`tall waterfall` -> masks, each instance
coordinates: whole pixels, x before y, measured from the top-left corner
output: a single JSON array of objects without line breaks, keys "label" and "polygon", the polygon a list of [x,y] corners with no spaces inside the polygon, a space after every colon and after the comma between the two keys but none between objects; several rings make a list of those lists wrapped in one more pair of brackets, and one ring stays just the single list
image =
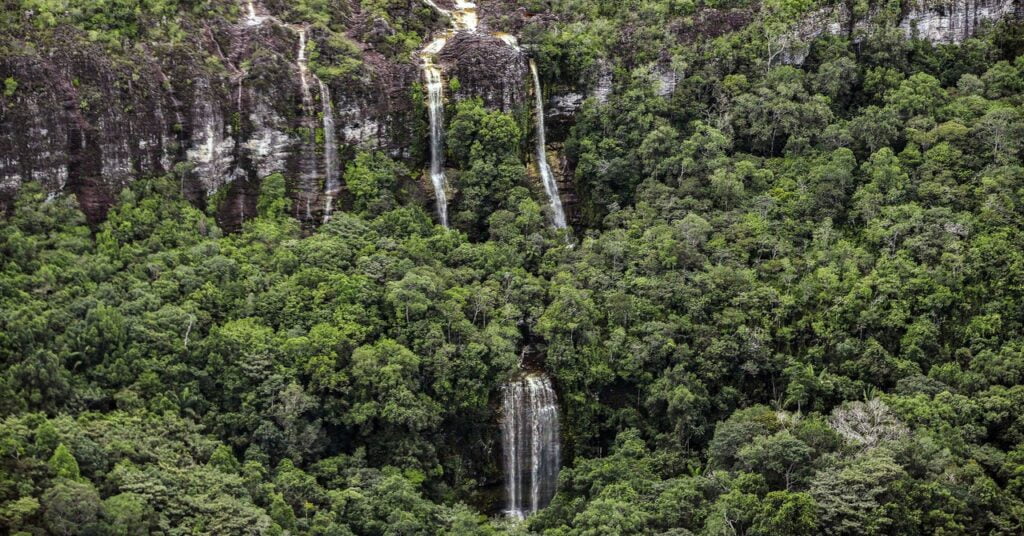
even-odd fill
[{"label": "tall waterfall", "polygon": [[559,419],[556,393],[549,378],[543,374],[531,373],[514,380],[504,387],[502,405],[502,443],[506,478],[507,514],[520,519],[547,506],[555,494],[561,461]]},{"label": "tall waterfall", "polygon": [[308,64],[306,56],[307,36],[307,30],[304,26],[297,30],[299,37],[299,43],[296,62],[299,71],[300,85],[302,92],[303,104],[307,112],[311,109],[312,99],[308,81]]},{"label": "tall waterfall", "polygon": [[339,190],[336,135],[333,106],[328,86],[318,77],[316,79],[319,85],[322,104],[322,117],[324,136],[325,193],[326,197],[324,217],[324,223],[330,220],[333,208],[333,201]]},{"label": "tall waterfall", "polygon": [[545,120],[542,90],[537,68],[535,62],[531,59],[529,63],[533,81],[535,97],[535,132],[536,155],[537,164],[553,215],[553,222],[555,227],[561,229],[567,226],[566,219],[556,182],[548,162],[546,148]]},{"label": "tall waterfall", "polygon": [[[314,124],[313,119],[314,113],[314,105],[309,82],[309,73],[306,49],[308,35],[308,27],[304,26],[290,27],[297,32],[299,39],[298,49],[295,62],[297,66],[302,99],[302,125],[309,133],[308,137],[301,145],[301,157],[302,183],[311,186],[318,180],[317,163],[317,158],[315,150]],[[312,221],[312,201],[311,197],[306,197],[304,205],[305,209],[305,220]]]},{"label": "tall waterfall", "polygon": [[428,95],[428,108],[430,124],[430,152],[431,158],[430,175],[435,193],[438,214],[440,222],[444,227],[448,227],[447,202],[446,186],[447,182],[444,172],[444,147],[443,142],[444,132],[443,87],[441,71],[429,58],[424,58],[424,73],[426,80]]},{"label": "tall waterfall", "polygon": [[[430,123],[430,152],[431,158],[430,175],[435,194],[439,220],[444,227],[448,228],[447,199],[447,181],[444,171],[444,136],[443,81],[441,68],[434,62],[434,58],[447,43],[447,37],[440,37],[428,44],[420,53],[427,90],[429,119]],[[444,10],[431,0],[424,0],[427,4],[450,19],[452,27],[448,34],[461,31],[476,32],[478,25],[477,8],[475,3],[464,0],[456,0],[454,11]]]}]

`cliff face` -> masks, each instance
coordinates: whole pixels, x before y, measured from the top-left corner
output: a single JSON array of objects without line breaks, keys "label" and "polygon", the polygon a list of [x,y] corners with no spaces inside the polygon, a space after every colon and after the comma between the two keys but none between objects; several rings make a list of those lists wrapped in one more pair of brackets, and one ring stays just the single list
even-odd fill
[{"label": "cliff face", "polygon": [[[7,45],[14,53],[0,56],[0,73],[17,81],[17,91],[0,101],[0,208],[5,208],[25,180],[40,181],[49,192],[75,192],[89,219],[101,221],[119,192],[135,178],[174,173],[180,178],[184,195],[202,207],[214,198],[222,225],[234,229],[254,213],[259,179],[275,172],[286,173],[297,218],[314,221],[322,216],[324,170],[321,86],[331,95],[338,142],[348,148],[382,149],[397,157],[408,156],[412,107],[410,88],[418,75],[414,64],[386,60],[383,55],[362,44],[360,67],[345,76],[321,81],[309,72],[304,82],[299,67],[299,43],[304,26],[281,23],[260,4],[256,16],[188,29],[192,42],[161,48],[139,47],[114,55],[73,28],[58,28],[43,47],[16,41]],[[323,38],[310,29],[309,42]]]},{"label": "cliff face", "polygon": [[1024,15],[1024,3],[1020,0],[951,0],[938,2],[927,0],[911,0],[904,2],[901,13],[885,13],[880,8],[858,17],[852,14],[847,3],[840,3],[824,7],[809,14],[788,33],[782,37],[781,62],[791,64],[802,64],[807,54],[807,47],[812,40],[822,35],[848,35],[855,39],[867,29],[869,20],[884,18],[895,23],[905,36],[942,44],[958,44],[970,37],[986,22],[993,22],[1007,17]]},{"label": "cliff face", "polygon": [[900,28],[908,35],[939,43],[959,43],[970,37],[983,22],[997,20],[1017,12],[1024,7],[1018,0],[951,0],[943,2],[928,2],[924,0],[909,1],[909,7],[900,22]]},{"label": "cliff face", "polygon": [[[254,213],[259,179],[277,171],[287,176],[294,216],[310,224],[321,221],[327,201],[324,189],[328,164],[339,175],[356,150],[382,150],[399,159],[411,158],[415,124],[412,86],[422,77],[415,60],[395,60],[374,46],[396,33],[383,18],[358,12],[351,4],[345,36],[356,49],[358,67],[341,76],[318,78],[307,57],[300,56],[301,39],[308,40],[307,51],[316,48],[329,38],[311,25],[283,22],[277,15],[288,8],[278,0],[243,2],[236,20],[211,20],[187,29],[188,42],[160,47],[138,46],[127,52],[111,53],[74,28],[58,28],[44,47],[29,40],[6,43],[14,53],[0,56],[0,78],[14,77],[19,89],[9,98],[0,99],[0,209],[6,209],[24,181],[39,181],[49,192],[74,192],[91,222],[101,221],[121,190],[135,178],[175,173],[186,197],[202,207],[214,201],[221,225],[233,230]],[[481,97],[488,106],[511,112],[526,103],[526,58],[519,49],[490,34],[489,27],[514,28],[521,11],[504,2],[491,1],[480,34],[454,36],[440,56],[447,77],[456,77],[464,88],[459,97]],[[324,113],[331,113],[340,162],[325,158]],[[318,48],[324,66],[339,63],[325,47]],[[410,1],[408,17],[419,16],[426,5]],[[325,95],[330,97],[330,109],[324,106]]]},{"label": "cliff face", "polygon": [[527,102],[527,92],[529,76],[526,56],[518,47],[508,43],[493,35],[482,33],[461,33],[451,37],[439,54],[440,63],[448,79],[456,78],[461,86],[459,97],[477,97],[483,100],[486,106],[508,112],[519,111]]},{"label": "cliff face", "polygon": [[[183,194],[199,206],[213,206],[223,227],[234,230],[254,214],[260,178],[279,172],[286,176],[295,216],[310,225],[322,220],[329,199],[324,186],[330,167],[336,178],[357,150],[383,150],[393,157],[407,160],[425,132],[411,88],[423,79],[417,58],[407,59],[384,48],[396,31],[380,16],[359,12],[356,2],[337,2],[331,9],[345,12],[343,28],[333,26],[350,46],[346,54],[327,45],[338,37],[307,23],[281,20],[290,5],[280,0],[257,0],[227,17],[188,21],[183,42],[139,41],[115,52],[91,42],[84,32],[70,27],[56,28],[42,43],[35,36],[0,33],[0,79],[15,79],[17,90],[0,98],[0,211],[7,208],[23,183],[36,180],[51,192],[74,192],[91,222],[102,220],[122,189],[136,178],[173,173],[180,181]],[[446,80],[457,79],[461,88],[455,98],[479,97],[490,107],[513,113],[529,108],[529,73],[525,54],[511,39],[528,20],[541,21],[554,15],[536,15],[506,0],[479,0],[480,31],[452,35],[437,56]],[[947,4],[911,3],[901,15],[899,26],[908,34],[939,42],[959,43],[984,21],[1021,13],[1021,0],[954,0]],[[549,141],[558,144],[565,136],[585,95],[604,101],[613,90],[612,67],[604,64],[586,93],[571,87],[547,94]],[[795,29],[781,61],[799,63],[803,57],[802,44],[824,33],[854,33],[858,24],[842,4],[815,13]],[[689,24],[667,29],[688,39],[734,30],[750,21],[751,12],[704,10]],[[419,21],[425,33],[439,35],[448,23],[425,3],[410,0],[402,16]],[[652,70],[660,94],[671,94],[679,78],[670,65],[657,64]],[[338,147],[336,158],[326,157],[324,127],[331,128]],[[316,66],[348,65],[340,74]],[[451,0],[437,0],[441,8],[452,9]],[[563,191],[571,198],[572,184],[563,183]]]}]

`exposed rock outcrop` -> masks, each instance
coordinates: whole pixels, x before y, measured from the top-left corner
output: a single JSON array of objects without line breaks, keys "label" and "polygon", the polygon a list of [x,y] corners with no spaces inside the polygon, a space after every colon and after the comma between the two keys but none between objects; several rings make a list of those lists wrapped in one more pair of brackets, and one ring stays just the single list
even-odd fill
[{"label": "exposed rock outcrop", "polygon": [[907,35],[939,43],[959,43],[972,36],[983,22],[997,20],[1016,13],[1024,6],[1019,0],[952,0],[945,2],[929,2],[925,0],[915,0],[909,3],[909,8],[901,19],[900,27]]},{"label": "exposed rock outcrop", "polygon": [[[14,41],[6,44],[11,52],[0,57],[0,71],[18,82],[18,90],[0,101],[0,210],[7,207],[24,181],[39,181],[49,192],[74,192],[90,221],[101,221],[121,190],[137,178],[174,173],[180,177],[184,196],[202,207],[214,198],[219,221],[232,230],[253,214],[260,179],[274,172],[286,173],[297,218],[318,222],[323,210],[324,151],[319,102],[305,103],[296,61],[299,37],[294,26],[279,21],[258,3],[256,17],[244,13],[241,20],[188,28],[192,42],[174,46],[140,46],[114,53],[90,41],[74,28],[58,28],[44,45]],[[414,64],[391,61],[362,43],[361,64],[353,73],[327,81],[337,114],[335,139],[351,153],[358,148],[385,150],[398,158],[408,156],[413,107],[409,89],[417,75]],[[314,86],[310,98],[321,99],[320,90]],[[329,50],[321,50],[322,60],[330,61]],[[311,30],[309,40],[325,39]]]},{"label": "exposed rock outcrop", "polygon": [[437,56],[447,79],[457,79],[461,90],[456,94],[458,98],[480,97],[487,106],[507,112],[517,111],[527,105],[528,69],[526,57],[518,47],[511,46],[500,38],[481,32],[474,33],[460,32],[451,37]]},{"label": "exposed rock outcrop", "polygon": [[[0,211],[7,209],[24,181],[39,181],[49,193],[74,192],[90,221],[101,222],[123,188],[139,177],[175,174],[184,196],[203,208],[213,203],[223,227],[234,230],[254,214],[260,179],[278,171],[286,176],[295,216],[312,226],[321,221],[329,197],[325,191],[328,159],[340,171],[357,150],[382,150],[398,159],[420,158],[416,136],[424,136],[422,106],[412,101],[412,87],[423,79],[416,60],[405,60],[390,44],[398,31],[380,16],[359,11],[358,1],[331,2],[332,35],[317,25],[279,19],[293,7],[284,0],[242,0],[236,20],[184,17],[182,30],[188,37],[182,44],[142,40],[114,50],[91,41],[84,32],[68,27],[56,28],[42,40],[26,25],[26,34],[0,33],[0,78],[14,78],[18,88],[0,99]],[[527,21],[542,23],[559,15],[530,13],[518,3],[501,0],[478,0],[479,28],[452,34],[436,55],[447,82],[459,80],[455,99],[480,97],[488,107],[518,113],[530,108],[527,55],[507,37],[496,37],[495,32],[519,33]],[[913,0],[898,14],[883,14],[908,35],[943,43],[958,43],[973,34],[984,22],[1024,13],[1024,0],[952,0],[944,4]],[[802,63],[811,40],[827,33],[856,37],[878,13],[854,17],[843,2],[813,12],[781,39],[777,62]],[[549,143],[564,140],[585,97],[605,102],[614,88],[612,65],[601,61],[585,87],[551,87],[545,103]],[[737,30],[754,18],[751,9],[701,10],[691,18],[675,20],[665,29],[687,41]],[[421,0],[396,8],[419,25],[417,31],[437,36],[450,22]],[[671,94],[684,75],[665,57],[651,64],[655,92],[666,97]],[[305,84],[298,59],[300,27],[318,56],[308,64]],[[333,110],[334,136],[323,136],[324,109]],[[325,159],[325,140],[336,139],[338,152]],[[318,65],[347,65],[343,72],[318,70]],[[434,0],[441,9],[454,9],[453,0]],[[331,48],[343,39],[348,50]],[[330,95],[332,106],[324,107],[324,95]],[[562,190],[571,196],[571,184]]]},{"label": "exposed rock outcrop", "polygon": [[884,16],[885,20],[896,21],[901,31],[909,38],[917,38],[940,44],[957,44],[974,35],[983,24],[1012,16],[1024,16],[1024,0],[950,0],[946,2],[934,2],[927,0],[912,0],[905,3],[901,14],[885,13],[877,9],[862,16],[854,16],[847,3],[837,3],[823,7],[808,14],[788,33],[780,37],[778,42],[781,63],[800,64],[806,59],[810,42],[821,35],[846,35],[856,40],[868,29],[868,22]]}]

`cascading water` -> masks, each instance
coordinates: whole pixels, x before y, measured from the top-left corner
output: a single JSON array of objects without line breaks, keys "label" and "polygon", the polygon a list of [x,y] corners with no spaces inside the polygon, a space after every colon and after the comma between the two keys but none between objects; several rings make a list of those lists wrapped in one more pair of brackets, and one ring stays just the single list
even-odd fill
[{"label": "cascading water", "polygon": [[428,95],[428,108],[430,124],[430,146],[431,160],[430,175],[435,193],[438,214],[440,222],[444,227],[448,227],[446,186],[447,182],[444,172],[443,122],[444,118],[442,77],[440,68],[434,65],[430,58],[424,56],[424,72]]},{"label": "cascading water", "polygon": [[537,68],[535,62],[531,59],[529,63],[532,76],[535,96],[535,132],[536,155],[537,164],[553,215],[553,223],[555,227],[561,229],[567,226],[566,219],[556,182],[547,158],[546,144],[545,121],[542,90]]},{"label": "cascading water", "polygon": [[312,99],[308,81],[308,63],[306,57],[307,35],[307,28],[301,27],[297,30],[299,37],[299,43],[296,62],[299,71],[300,85],[302,92],[303,104],[307,112],[311,109]]},{"label": "cascading water", "polygon": [[266,17],[262,17],[257,14],[255,5],[253,0],[247,0],[247,16],[246,21],[247,25],[252,26],[258,26],[262,24]]},{"label": "cascading water", "polygon": [[326,199],[325,204],[324,223],[330,220],[333,208],[333,201],[338,192],[340,185],[338,180],[337,149],[334,114],[329,87],[317,76],[322,103],[322,118],[324,134],[325,195]]},{"label": "cascading water", "polygon": [[[305,26],[299,26],[294,30],[298,33],[299,41],[296,62],[299,74],[299,79],[302,96],[303,114],[303,126],[309,131],[309,140],[302,144],[303,176],[303,183],[312,185],[318,178],[316,157],[312,142],[314,141],[312,116],[314,112],[312,93],[309,84],[309,72],[306,51],[308,30]],[[312,220],[312,201],[309,197],[305,199],[305,217],[307,221]]]},{"label": "cascading water", "polygon": [[477,7],[475,3],[462,0],[455,0],[455,9],[450,15],[452,18],[455,31],[465,31],[476,32],[478,24]]},{"label": "cascading water", "polygon": [[[444,171],[444,120],[443,77],[440,67],[434,62],[434,58],[447,43],[447,37],[439,37],[426,46],[420,53],[427,91],[429,120],[430,124],[430,154],[431,158],[430,175],[435,194],[438,214],[440,222],[444,227],[448,228],[447,199],[447,181]],[[441,8],[431,0],[424,0],[427,4],[450,19],[452,28],[449,34],[461,31],[475,32],[478,25],[475,3],[460,0],[456,0],[454,11],[449,11]]]},{"label": "cascading water", "polygon": [[556,492],[557,480],[561,462],[559,418],[556,394],[549,377],[538,373],[530,373],[516,379],[505,386],[503,391],[501,424],[504,465],[506,475],[507,515],[520,519],[547,506]]}]

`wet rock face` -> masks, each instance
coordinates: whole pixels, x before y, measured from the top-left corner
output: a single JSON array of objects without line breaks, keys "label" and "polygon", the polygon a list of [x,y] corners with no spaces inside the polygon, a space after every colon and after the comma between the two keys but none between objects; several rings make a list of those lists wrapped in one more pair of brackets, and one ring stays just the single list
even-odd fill
[{"label": "wet rock face", "polygon": [[922,0],[910,2],[909,8],[900,22],[900,28],[908,35],[939,43],[959,43],[972,36],[982,22],[997,20],[1013,14],[1023,7],[1017,0],[952,0],[942,3],[926,2]]},{"label": "wet rock face", "polygon": [[461,32],[451,37],[437,56],[448,80],[457,79],[461,88],[456,96],[460,98],[481,97],[486,106],[506,112],[518,111],[527,105],[529,72],[526,58],[522,51],[489,34]]},{"label": "wet rock face", "polygon": [[[183,196],[203,208],[214,198],[219,221],[227,229],[236,229],[254,214],[260,179],[272,173],[284,172],[299,219],[317,221],[322,218],[324,168],[320,92],[314,83],[312,110],[304,106],[297,67],[298,39],[296,27],[276,20],[260,3],[258,25],[243,20],[187,29],[192,41],[172,47],[138,47],[117,55],[89,42],[81,32],[63,28],[46,46],[28,47],[15,43],[7,49],[25,51],[0,56],[0,71],[19,82],[11,97],[0,97],[0,210],[7,210],[24,181],[38,181],[47,191],[73,193],[91,222],[101,222],[121,191],[135,179],[174,173],[181,181]],[[345,78],[326,80],[336,114],[336,137],[343,162],[359,149],[384,150],[396,157],[406,157],[412,135],[409,117],[413,110],[410,88],[417,75],[416,65],[394,62],[368,48],[362,53],[363,67]],[[310,41],[324,38],[310,32]]]},{"label": "wet rock face", "polygon": [[137,177],[163,173],[175,158],[177,145],[172,123],[174,103],[164,94],[158,70],[150,66],[127,66],[115,64],[94,48],[74,40],[62,42],[50,55],[13,55],[0,59],[0,72],[6,72],[18,82],[18,90],[0,103],[0,181],[0,205],[6,204],[25,180],[39,181],[49,192],[69,191],[78,194],[84,213],[94,222],[104,218],[118,191]]},{"label": "wet rock face", "polygon": [[[12,96],[0,96],[0,211],[6,210],[24,182],[37,181],[49,191],[74,193],[90,221],[100,222],[122,189],[138,178],[174,173],[185,197],[203,208],[213,200],[220,224],[234,230],[254,214],[261,179],[273,173],[285,174],[296,217],[311,225],[321,221],[327,200],[323,187],[326,174],[322,129],[323,92],[332,96],[338,170],[359,150],[381,150],[398,159],[411,159],[417,136],[424,136],[411,89],[423,76],[416,61],[395,60],[386,38],[395,32],[384,19],[363,11],[351,0],[330,3],[335,20],[343,20],[362,66],[325,82],[326,92],[311,78],[303,91],[298,63],[299,30],[305,27],[325,66],[333,61],[326,36],[314,27],[283,23],[276,15],[292,9],[286,0],[255,0],[255,17],[243,12],[238,20],[209,20],[183,29],[190,39],[180,44],[140,42],[116,54],[90,42],[82,32],[69,28],[58,29],[46,42],[26,44],[4,34],[0,72],[17,80],[17,89]],[[437,56],[447,81],[458,79],[457,99],[480,97],[488,107],[515,113],[531,108],[528,60],[520,49],[493,35],[495,31],[518,34],[527,21],[541,23],[557,15],[529,13],[515,1],[479,0],[480,31],[454,34]],[[906,33],[939,42],[959,43],[987,20],[1022,15],[1024,0],[951,0],[946,5],[913,0],[905,9],[899,25]],[[586,88],[550,88],[546,104],[549,143],[564,141],[583,100],[590,97],[603,102],[614,89],[611,66],[602,65]],[[794,30],[793,44],[778,61],[800,63],[806,54],[806,42],[823,33],[856,33],[859,21],[853,20],[843,3],[814,12]],[[743,10],[701,10],[693,19],[665,29],[690,41],[735,30],[751,21],[752,12]],[[651,70],[658,94],[670,95],[682,75],[660,62]],[[410,0],[407,16],[426,11],[420,0]],[[431,31],[442,32],[446,20],[423,21]],[[453,9],[453,0],[435,0],[442,8]]]},{"label": "wet rock face", "polygon": [[[1004,18],[1024,16],[1024,0],[949,0],[945,2],[932,2],[924,0],[912,0],[904,4],[903,12],[899,14],[898,28],[909,38],[918,38],[935,43],[958,44],[974,35],[983,23],[996,21]],[[816,10],[806,15],[784,39],[785,46],[780,58],[782,63],[798,65],[803,63],[807,56],[809,42],[822,35],[849,35],[855,40],[868,29],[867,21],[883,14],[878,10],[870,12],[863,17],[854,17],[846,3],[839,3]]]}]

